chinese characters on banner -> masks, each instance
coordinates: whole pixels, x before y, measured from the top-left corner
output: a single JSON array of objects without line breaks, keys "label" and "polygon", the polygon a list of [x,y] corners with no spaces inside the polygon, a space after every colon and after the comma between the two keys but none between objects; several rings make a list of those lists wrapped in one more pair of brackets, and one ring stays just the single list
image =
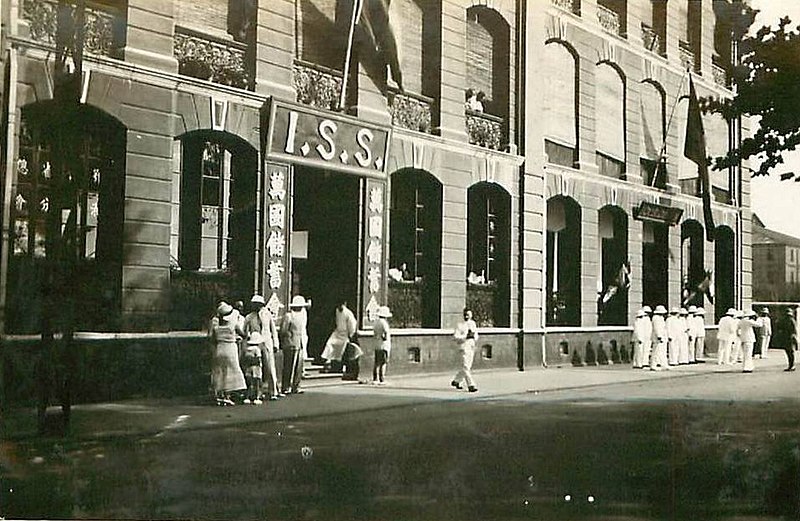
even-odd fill
[{"label": "chinese characters on banner", "polygon": [[290,172],[289,166],[280,164],[267,162],[265,166],[266,175],[265,204],[265,285],[266,306],[274,316],[277,316],[282,306],[286,305],[288,286],[288,256],[289,250],[287,242],[288,232],[288,212]]},{"label": "chinese characters on banner", "polygon": [[363,301],[364,305],[363,322],[364,327],[370,327],[377,318],[376,314],[379,307],[385,304],[385,283],[383,279],[384,266],[385,230],[385,210],[386,184],[384,180],[368,179],[366,184],[367,194],[367,202],[365,213],[364,268],[364,279],[362,283]]}]

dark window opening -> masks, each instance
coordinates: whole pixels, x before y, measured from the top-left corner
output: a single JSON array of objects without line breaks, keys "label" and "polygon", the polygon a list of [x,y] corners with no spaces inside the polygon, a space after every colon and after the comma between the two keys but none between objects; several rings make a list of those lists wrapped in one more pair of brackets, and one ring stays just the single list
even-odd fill
[{"label": "dark window opening", "polygon": [[393,310],[393,322],[402,327],[439,327],[440,313],[442,184],[429,173],[419,170],[404,170],[392,174],[390,218],[390,268],[394,268],[401,276],[401,280],[392,280],[389,284],[390,306]]},{"label": "dark window opening", "polygon": [[654,309],[658,305],[669,306],[668,295],[668,274],[669,256],[668,229],[667,225],[657,223],[643,222],[643,240],[642,251],[643,259],[642,304],[647,305]]},{"label": "dark window opening", "polygon": [[690,305],[704,306],[705,287],[701,287],[706,276],[704,262],[704,232],[703,227],[698,221],[690,220],[684,222],[681,226],[681,274],[682,278],[681,289],[682,293],[681,304],[686,307]]},{"label": "dark window opening", "polygon": [[666,36],[667,32],[667,0],[651,0],[652,17],[649,24],[642,23],[643,42],[646,49],[662,56],[667,56]]},{"label": "dark window opening", "polygon": [[571,168],[577,168],[577,152],[576,148],[563,145],[546,139],[545,142],[545,153],[548,162],[559,165]]},{"label": "dark window opening", "polygon": [[421,363],[421,352],[419,347],[411,347],[407,349],[407,356],[408,362],[413,363]]},{"label": "dark window opening", "polygon": [[714,246],[715,250],[714,298],[716,322],[724,315],[730,307],[734,307],[735,295],[735,276],[736,272],[735,261],[735,238],[733,230],[726,226],[718,226],[715,233]]},{"label": "dark window opening", "polygon": [[664,190],[667,188],[667,174],[666,161],[656,162],[656,161],[644,158],[640,158],[640,169],[644,184]]},{"label": "dark window opening", "polygon": [[23,107],[20,129],[20,143],[11,198],[11,248],[8,272],[8,303],[6,309],[6,330],[11,333],[32,333],[41,331],[41,314],[48,275],[46,261],[48,239],[47,225],[53,212],[61,215],[60,233],[64,234],[62,243],[77,259],[77,264],[60,274],[70,280],[66,288],[56,274],[56,291],[66,291],[81,304],[82,311],[76,318],[78,328],[100,331],[117,329],[121,302],[122,254],[126,130],[121,124],[109,116],[89,106],[59,108],[49,101]]},{"label": "dark window opening", "polygon": [[694,72],[700,72],[702,41],[701,43],[702,27],[702,6],[703,2],[690,0],[688,4],[686,46],[686,50],[692,54],[694,62]]},{"label": "dark window opening", "polygon": [[498,326],[507,327],[510,323],[510,274],[511,229],[510,217],[511,197],[501,186],[491,183],[479,183],[468,188],[467,281],[467,306],[473,310],[474,317],[479,326],[486,327]]},{"label": "dark window opening", "polygon": [[599,230],[601,257],[601,274],[602,278],[598,298],[598,325],[626,325],[628,321],[628,291],[630,284],[630,268],[628,260],[628,230],[627,215],[620,207],[603,207],[599,213]]},{"label": "dark window opening", "polygon": [[596,153],[596,162],[600,174],[620,180],[625,172],[625,165],[623,161],[611,157],[598,151]]},{"label": "dark window opening", "polygon": [[485,360],[491,360],[493,355],[492,350],[492,345],[488,344],[484,344],[481,348],[481,358]]},{"label": "dark window opening", "polygon": [[608,32],[627,38],[627,0],[598,0],[598,20],[602,28]]},{"label": "dark window opening", "polygon": [[581,209],[577,202],[572,199],[561,196],[556,196],[547,202],[547,258],[546,271],[547,313],[546,322],[548,326],[579,326],[581,319],[581,304],[580,300],[581,276],[580,262],[581,256]]}]

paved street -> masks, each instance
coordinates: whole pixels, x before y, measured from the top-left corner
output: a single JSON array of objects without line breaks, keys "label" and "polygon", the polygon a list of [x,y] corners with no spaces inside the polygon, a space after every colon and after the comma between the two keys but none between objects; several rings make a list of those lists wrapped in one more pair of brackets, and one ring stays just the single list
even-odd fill
[{"label": "paved street", "polygon": [[309,386],[307,393],[263,406],[212,407],[197,399],[133,401],[77,406],[69,437],[34,437],[34,412],[15,410],[3,421],[1,514],[8,518],[377,519],[771,519],[798,519],[800,490],[800,375],[783,372],[784,354],[776,350],[751,375],[705,363],[656,373],[617,366],[477,372],[480,393],[470,394],[448,388],[449,374],[396,378],[386,388],[327,381]]}]

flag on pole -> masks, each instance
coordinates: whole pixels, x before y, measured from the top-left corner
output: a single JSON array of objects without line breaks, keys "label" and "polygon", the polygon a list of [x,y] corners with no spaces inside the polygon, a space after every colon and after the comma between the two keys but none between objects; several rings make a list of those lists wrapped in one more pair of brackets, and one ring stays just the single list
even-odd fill
[{"label": "flag on pole", "polygon": [[715,228],[711,206],[711,190],[706,153],[706,146],[702,118],[699,104],[692,79],[690,74],[689,81],[690,90],[685,141],[684,156],[697,165],[700,182],[707,241],[713,241]]},{"label": "flag on pole", "polygon": [[626,260],[620,267],[614,279],[606,289],[601,298],[601,305],[603,306],[609,302],[618,292],[629,289],[631,284],[630,275],[630,269]]},{"label": "flag on pole", "polygon": [[396,39],[390,23],[389,12],[389,6],[390,0],[355,0],[355,9],[358,14],[356,18],[358,25],[361,29],[366,43],[378,53],[384,64],[388,66],[392,78],[402,91],[402,75],[400,67],[398,49]]}]

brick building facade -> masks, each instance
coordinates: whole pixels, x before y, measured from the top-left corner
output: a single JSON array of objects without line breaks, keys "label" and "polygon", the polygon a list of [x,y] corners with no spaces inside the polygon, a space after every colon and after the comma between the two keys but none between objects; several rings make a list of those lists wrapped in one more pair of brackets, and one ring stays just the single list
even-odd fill
[{"label": "brick building facade", "polygon": [[[379,303],[394,308],[395,371],[428,371],[449,366],[450,333],[465,304],[474,308],[484,334],[477,367],[523,367],[555,360],[591,339],[626,344],[632,315],[644,303],[679,304],[684,275],[694,284],[705,270],[715,273],[717,310],[750,300],[749,187],[737,172],[714,173],[716,241],[706,243],[694,169],[681,162],[687,102],[675,100],[686,93],[685,65],[691,66],[700,95],[730,96],[725,71],[730,59],[717,1],[505,0],[393,0],[388,11],[397,42],[402,86],[356,29],[353,73],[346,81],[342,74],[352,3],[332,0],[126,0],[89,1],[80,108],[68,115],[54,113],[52,65],[58,22],[57,1],[13,0],[3,6],[6,127],[0,300],[5,335],[35,333],[40,310],[34,282],[43,252],[42,221],[54,157],[68,128],[83,172],[76,209],[88,320],[81,329],[137,338],[195,338],[174,331],[198,331],[219,297],[245,300],[256,289],[277,305],[300,293],[313,299],[310,327],[314,353],[321,348],[337,300],[345,297],[356,310],[368,343],[371,314]],[[723,151],[739,130],[709,117],[705,128],[710,150]],[[598,312],[598,297],[609,287],[623,262],[630,265],[631,286]],[[480,107],[465,105],[467,91],[486,94]],[[346,83],[345,110],[338,110],[341,91]]]}]

